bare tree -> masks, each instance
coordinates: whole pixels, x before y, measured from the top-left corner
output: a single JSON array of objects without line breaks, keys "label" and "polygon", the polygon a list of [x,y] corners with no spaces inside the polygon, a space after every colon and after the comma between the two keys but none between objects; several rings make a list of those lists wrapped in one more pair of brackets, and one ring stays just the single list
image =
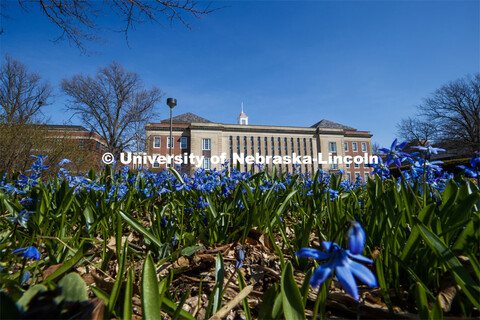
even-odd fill
[{"label": "bare tree", "polygon": [[62,90],[72,98],[67,108],[80,117],[84,124],[104,138],[107,143],[107,149],[117,157],[121,151],[131,148],[136,136],[136,129],[140,125],[144,125],[152,117],[154,105],[163,97],[163,92],[157,88],[146,90],[137,74],[126,70],[116,62],[110,65],[99,69],[95,77],[76,75],[69,79],[63,79],[62,84]]},{"label": "bare tree", "polygon": [[30,123],[39,120],[40,111],[42,107],[50,103],[50,99],[52,95],[52,90],[48,83],[42,80],[38,74],[29,72],[26,66],[6,55],[5,60],[0,69],[0,122],[5,124],[18,123]]},{"label": "bare tree", "polygon": [[[26,11],[39,8],[58,29],[62,32],[57,40],[66,38],[84,52],[86,52],[85,41],[99,40],[97,33],[106,27],[99,24],[99,17],[115,14],[123,25],[119,31],[123,32],[128,40],[128,32],[138,24],[146,22],[161,24],[165,21],[172,23],[176,21],[182,23],[185,27],[190,28],[189,18],[199,18],[221,8],[211,8],[209,3],[199,8],[199,1],[189,0],[152,0],[148,1],[130,0],[110,0],[106,1],[86,0],[18,0],[19,5]],[[5,16],[6,5],[2,3]]]},{"label": "bare tree", "polygon": [[451,82],[436,90],[434,94],[423,103],[419,108],[422,113],[429,122],[433,124],[438,131],[439,140],[450,145],[453,141],[457,145],[461,144],[463,149],[468,152],[472,152],[480,149],[480,73]]},{"label": "bare tree", "polygon": [[424,146],[432,143],[435,137],[437,130],[434,124],[417,117],[417,118],[409,117],[401,120],[399,124],[397,124],[397,132],[400,138],[405,141],[413,142],[417,145]]}]

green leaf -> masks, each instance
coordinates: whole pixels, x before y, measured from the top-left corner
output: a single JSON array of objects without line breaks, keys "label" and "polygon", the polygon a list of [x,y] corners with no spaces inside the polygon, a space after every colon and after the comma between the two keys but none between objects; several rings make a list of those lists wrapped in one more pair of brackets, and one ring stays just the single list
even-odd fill
[{"label": "green leaf", "polygon": [[33,286],[27,290],[17,302],[17,305],[21,312],[22,311],[26,311],[28,305],[31,300],[37,293],[47,291],[47,287],[43,285],[40,284],[38,285]]},{"label": "green leaf", "polygon": [[480,295],[480,287],[469,274],[451,250],[448,249],[442,241],[438,237],[419,222],[418,226],[425,241],[431,248],[438,257],[442,259],[448,268],[453,274],[458,284],[475,307],[480,309],[480,303],[478,299]]},{"label": "green leaf", "polygon": [[151,233],[147,230],[134,218],[130,215],[120,210],[119,213],[122,217],[125,220],[138,232],[153,243],[159,248],[161,249],[163,247],[163,243]]},{"label": "green leaf", "polygon": [[[420,232],[417,227],[418,226],[413,226],[412,231],[408,238],[407,242],[404,247],[401,254],[400,259],[404,261],[408,260],[418,247],[418,244],[420,240]],[[429,221],[431,216],[432,216],[437,204],[433,203],[422,209],[417,218],[422,222]]]},{"label": "green leaf", "polygon": [[155,265],[151,256],[150,252],[149,252],[144,262],[142,274],[142,299],[143,315],[144,319],[149,320],[154,320],[162,318],[160,310],[160,299],[158,286],[158,282]]},{"label": "green leaf", "polygon": [[53,281],[68,271],[78,263],[85,255],[85,254],[90,246],[91,245],[82,241],[79,248],[73,257],[66,262],[45,279],[43,283],[44,283],[48,281]]},{"label": "green leaf", "polygon": [[429,319],[429,312],[427,296],[424,288],[422,284],[420,283],[416,283],[415,288],[415,293],[416,303],[421,320],[422,319]]},{"label": "green leaf", "polygon": [[216,286],[214,290],[215,294],[214,295],[212,314],[215,314],[221,307],[222,296],[224,279],[224,273],[225,275],[223,256],[222,258],[221,252],[218,252],[216,263],[215,276]]},{"label": "green leaf", "polygon": [[308,298],[308,293],[310,286],[310,279],[313,274],[314,270],[314,268],[311,268],[306,272],[305,277],[300,290],[301,295],[303,298],[303,305],[305,306],[306,303]]},{"label": "green leaf", "polygon": [[[248,303],[248,297],[245,297],[242,301],[242,303],[245,314],[247,320],[251,320],[252,318],[250,310],[250,307]],[[246,284],[243,276],[240,270],[237,270],[237,271],[239,286],[240,291],[244,289],[246,286]]]},{"label": "green leaf", "polygon": [[79,274],[72,272],[63,277],[58,283],[58,287],[61,288],[61,297],[63,301],[76,302],[88,301],[87,288],[85,283]]},{"label": "green leaf", "polygon": [[[108,314],[112,313],[115,307],[117,299],[118,299],[124,278],[124,274],[128,245],[128,239],[124,244],[118,267],[118,271],[116,279],[113,286],[109,301],[107,307]],[[117,246],[121,246],[121,243],[117,243]]]},{"label": "green leaf", "polygon": [[133,268],[130,268],[128,271],[127,281],[126,285],[124,298],[123,315],[123,319],[126,320],[130,320],[132,316],[133,310],[132,302],[133,292],[134,275]]},{"label": "green leaf", "polygon": [[[280,318],[282,310],[281,305],[281,296],[278,292],[278,285],[274,284],[267,289],[264,294],[262,298],[262,302],[260,306],[259,314],[258,315],[258,319],[276,319]],[[277,299],[280,302],[276,303]]]},{"label": "green leaf", "polygon": [[[169,299],[163,296],[162,300],[162,304],[165,308],[164,309],[169,315],[173,316],[178,309],[178,307],[174,302]],[[182,309],[180,309],[179,314],[178,316],[183,319],[188,320],[195,320],[195,319],[191,314],[186,311]]]},{"label": "green leaf", "polygon": [[203,246],[190,246],[182,249],[180,253],[183,256],[190,256],[196,252],[197,251],[203,248]]},{"label": "green leaf", "polygon": [[281,283],[281,291],[283,310],[284,315],[286,320],[305,319],[305,314],[303,304],[303,300],[298,287],[293,276],[293,271],[292,266],[290,262],[288,262],[282,274]]}]

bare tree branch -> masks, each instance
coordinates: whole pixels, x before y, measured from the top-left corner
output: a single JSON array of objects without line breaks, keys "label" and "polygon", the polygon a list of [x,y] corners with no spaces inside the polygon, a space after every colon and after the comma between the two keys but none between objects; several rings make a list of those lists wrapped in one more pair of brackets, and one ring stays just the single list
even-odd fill
[{"label": "bare tree branch", "polygon": [[92,129],[106,140],[108,150],[118,156],[121,151],[132,147],[137,133],[136,128],[144,126],[152,116],[154,106],[164,95],[160,89],[154,88],[147,90],[143,87],[142,81],[136,73],[126,71],[122,66],[115,62],[108,66],[99,69],[95,77],[76,75],[71,78],[62,80],[62,88],[72,99],[67,109],[78,115],[86,126]]},{"label": "bare tree branch", "polygon": [[444,86],[439,89],[418,108],[427,121],[436,127],[440,140],[445,143],[460,143],[467,152],[472,152],[480,149],[480,74],[476,74],[452,82]]},{"label": "bare tree branch", "polygon": [[425,146],[432,143],[435,137],[437,130],[435,126],[429,122],[417,118],[408,117],[408,118],[402,120],[397,126],[397,133],[401,139],[409,142],[413,142],[417,145]]},{"label": "bare tree branch", "polygon": [[197,19],[224,7],[211,8],[209,3],[202,8],[198,8],[198,2],[193,0],[151,0],[147,1],[133,0],[108,0],[104,1],[86,0],[17,0],[21,7],[26,11],[39,6],[42,11],[51,22],[58,27],[61,33],[55,41],[66,39],[75,45],[84,53],[88,52],[84,42],[99,41],[98,32],[106,27],[99,24],[98,19],[112,13],[122,22],[123,26],[119,32],[123,32],[128,42],[128,33],[138,24],[149,22],[163,25],[162,21],[169,21],[172,25],[176,20],[191,30],[189,21],[190,16]]},{"label": "bare tree branch", "polygon": [[0,123],[31,123],[39,120],[40,112],[42,107],[51,103],[50,99],[52,95],[52,90],[48,83],[41,80],[40,76],[35,73],[29,72],[26,66],[6,55],[5,60],[0,69]]}]

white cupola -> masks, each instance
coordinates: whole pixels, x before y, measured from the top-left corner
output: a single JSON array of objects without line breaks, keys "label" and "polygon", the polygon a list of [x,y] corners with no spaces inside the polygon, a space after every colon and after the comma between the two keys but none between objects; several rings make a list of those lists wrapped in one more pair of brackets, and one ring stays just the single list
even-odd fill
[{"label": "white cupola", "polygon": [[238,117],[238,124],[243,125],[248,125],[248,116],[244,113],[243,108],[243,103],[242,101],[241,108],[241,112],[239,116]]}]

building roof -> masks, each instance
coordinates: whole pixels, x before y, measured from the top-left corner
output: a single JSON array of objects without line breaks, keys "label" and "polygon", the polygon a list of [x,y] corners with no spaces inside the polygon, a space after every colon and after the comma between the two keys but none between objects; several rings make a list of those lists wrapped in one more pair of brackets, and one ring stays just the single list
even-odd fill
[{"label": "building roof", "polygon": [[338,129],[351,130],[355,130],[357,129],[344,125],[331,121],[324,119],[321,120],[310,127],[315,128],[325,128]]},{"label": "building roof", "polygon": [[48,125],[50,124],[44,126],[50,130],[71,131],[78,131],[91,132],[84,127],[79,125]]},{"label": "building roof", "polygon": [[246,117],[246,114],[242,111],[239,116],[240,117]]},{"label": "building roof", "polygon": [[[172,122],[175,123],[211,123],[211,121],[201,117],[192,113],[188,112],[174,117],[172,118]],[[169,123],[171,119],[165,119],[160,122],[162,123]]]}]

